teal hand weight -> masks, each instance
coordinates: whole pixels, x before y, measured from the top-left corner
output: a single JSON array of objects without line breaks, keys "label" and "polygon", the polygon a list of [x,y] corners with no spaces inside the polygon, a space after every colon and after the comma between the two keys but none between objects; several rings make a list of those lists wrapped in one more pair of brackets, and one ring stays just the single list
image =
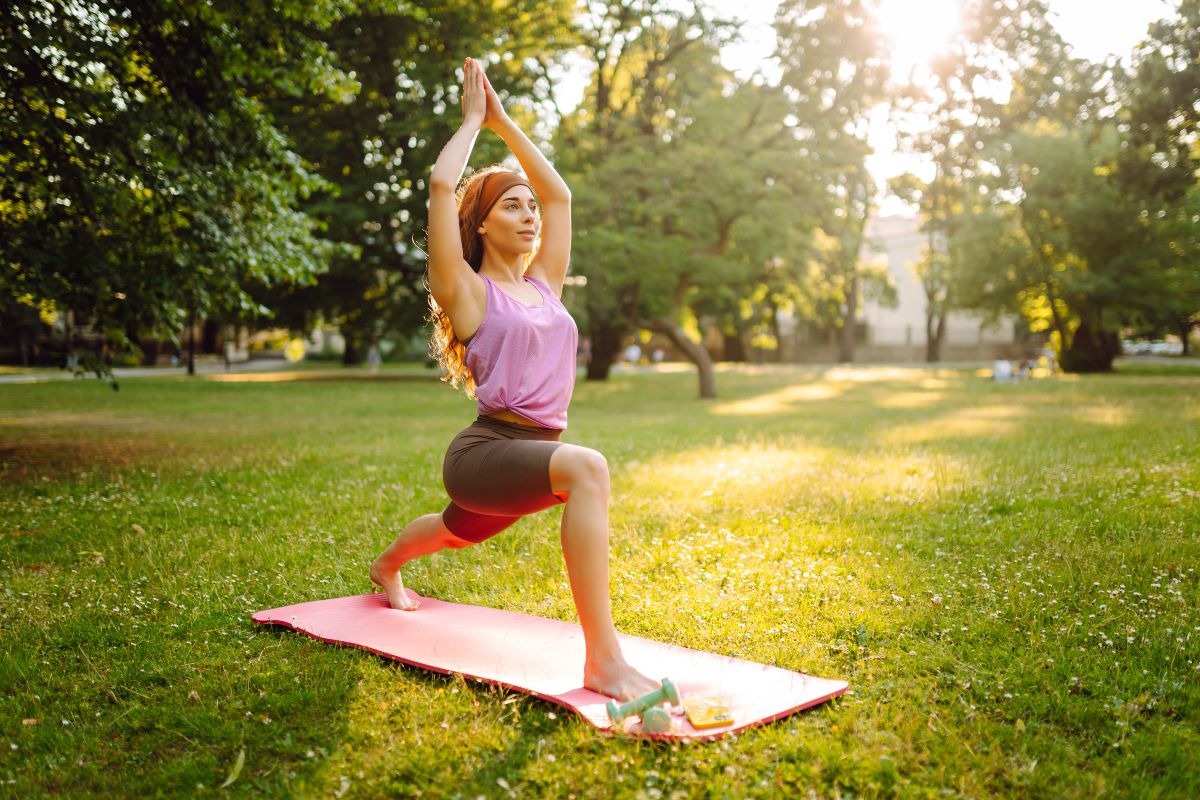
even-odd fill
[{"label": "teal hand weight", "polygon": [[642,714],[642,732],[650,734],[660,734],[670,732],[674,726],[673,720],[669,712],[666,709],[656,706],[645,710]]},{"label": "teal hand weight", "polygon": [[668,678],[664,678],[660,689],[653,691],[619,706],[615,702],[610,700],[606,706],[609,718],[615,726],[619,724],[627,717],[640,714],[647,709],[665,702],[669,702],[676,707],[682,703],[681,697],[676,686]]}]

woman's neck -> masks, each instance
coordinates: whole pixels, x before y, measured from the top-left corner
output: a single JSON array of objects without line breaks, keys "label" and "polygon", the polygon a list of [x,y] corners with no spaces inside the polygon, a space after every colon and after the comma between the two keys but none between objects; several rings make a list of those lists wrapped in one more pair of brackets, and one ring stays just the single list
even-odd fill
[{"label": "woman's neck", "polygon": [[485,254],[479,273],[497,282],[508,283],[519,283],[523,274],[522,254],[513,254],[510,260],[490,254]]}]

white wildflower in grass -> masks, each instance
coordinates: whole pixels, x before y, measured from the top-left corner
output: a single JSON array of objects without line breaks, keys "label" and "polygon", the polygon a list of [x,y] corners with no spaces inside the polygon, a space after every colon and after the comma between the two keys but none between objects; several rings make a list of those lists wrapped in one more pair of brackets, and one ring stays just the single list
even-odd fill
[{"label": "white wildflower in grass", "polygon": [[[632,784],[644,796],[701,796],[716,785],[731,796],[762,795],[761,780],[798,795],[846,792],[842,757],[869,762],[867,742],[896,733],[895,708],[919,695],[929,724],[903,733],[921,758],[890,754],[912,794],[934,794],[942,785],[1007,786],[1013,767],[959,756],[962,744],[979,754],[992,744],[978,723],[998,701],[1019,705],[1023,753],[1015,766],[1048,761],[1083,785],[1113,785],[1129,777],[1102,758],[1087,762],[1085,737],[1057,725],[1058,714],[1098,720],[1086,734],[1130,752],[1140,727],[1152,721],[1158,741],[1180,747],[1186,676],[1200,670],[1190,612],[1198,602],[1193,570],[1173,566],[1188,556],[1170,498],[1197,468],[1195,435],[1154,421],[1199,411],[1190,391],[1158,382],[1153,398],[1127,377],[1029,382],[1018,396],[949,369],[861,381],[833,380],[822,370],[734,367],[719,374],[722,410],[682,401],[683,375],[628,376],[578,387],[571,436],[608,454],[614,475],[610,538],[614,611],[620,631],[848,680],[853,690],[833,703],[772,724],[750,737],[669,750],[606,737],[604,759],[596,759],[589,727],[532,697],[507,705],[505,694],[246,623],[247,613],[273,605],[369,590],[362,573],[396,524],[443,501],[437,479],[442,439],[459,429],[458,409],[440,410],[437,382],[388,385],[155,383],[113,412],[139,418],[146,445],[171,455],[109,476],[90,464],[77,485],[53,475],[0,491],[0,532],[36,527],[59,539],[0,536],[4,635],[45,643],[30,662],[47,688],[26,715],[68,721],[110,706],[103,729],[38,725],[6,758],[14,796],[44,795],[31,764],[60,763],[67,738],[93,754],[102,735],[121,741],[123,753],[64,787],[76,794],[191,793],[152,759],[145,710],[153,707],[157,725],[188,736],[177,760],[184,771],[236,741],[250,754],[272,753],[273,773],[249,761],[238,783],[286,793],[303,781],[313,795],[364,793],[444,794],[567,797],[587,786]],[[488,544],[411,562],[405,581],[423,594],[574,621],[553,511],[525,519]],[[29,409],[66,408],[82,418],[91,413],[81,385],[45,386]],[[521,785],[486,768],[497,752],[541,754],[540,738],[557,753],[520,760]],[[1122,410],[1122,426],[1082,426],[1071,409],[1101,402]],[[844,718],[856,734],[792,745],[817,720]],[[947,439],[943,420],[983,411],[1012,428],[966,429]],[[933,380],[921,418],[885,401]],[[149,767],[115,789],[124,757]],[[86,440],[103,428],[74,424],[60,433]],[[1052,694],[1066,705],[1040,711],[1030,698]],[[1132,790],[1154,795],[1154,777],[1139,777]],[[47,565],[42,573],[21,573],[29,562]],[[770,415],[750,406],[770,396]],[[312,771],[319,752],[330,767]],[[190,687],[205,687],[201,706]]]}]

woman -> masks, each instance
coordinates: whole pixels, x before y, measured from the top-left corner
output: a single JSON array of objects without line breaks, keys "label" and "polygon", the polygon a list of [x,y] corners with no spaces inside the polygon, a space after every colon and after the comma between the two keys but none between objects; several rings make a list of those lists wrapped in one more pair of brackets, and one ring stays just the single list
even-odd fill
[{"label": "woman", "polygon": [[[623,658],[612,620],[609,592],[607,511],[610,478],[604,457],[595,450],[559,442],[575,378],[577,328],[560,300],[571,247],[571,192],[545,157],[507,116],[478,62],[468,58],[464,66],[463,123],[439,155],[431,176],[429,215],[429,282],[435,329],[433,346],[453,386],[461,385],[478,400],[479,418],[451,442],[443,467],[443,477],[451,502],[443,512],[414,519],[371,566],[370,579],[384,589],[393,608],[414,611],[419,605],[406,595],[399,570],[408,560],[446,548],[464,548],[498,533],[522,516],[565,502],[560,541],[586,644],[583,686],[623,702],[659,688],[659,684],[633,669]],[[475,172],[455,196],[477,134],[484,126],[501,135],[529,177],[496,167]]]}]

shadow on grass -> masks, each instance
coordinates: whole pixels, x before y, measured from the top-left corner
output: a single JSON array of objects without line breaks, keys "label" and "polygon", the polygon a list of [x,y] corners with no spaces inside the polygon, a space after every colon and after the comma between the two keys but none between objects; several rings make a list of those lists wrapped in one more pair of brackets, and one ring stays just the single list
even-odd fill
[{"label": "shadow on grass", "polygon": [[65,439],[24,437],[0,440],[0,483],[14,483],[71,478],[83,472],[115,473],[163,454],[163,451],[137,441],[89,438]]},{"label": "shadow on grass", "polygon": [[[1134,715],[1142,693],[1187,718],[1192,707],[1173,687],[1159,692],[1133,668],[1109,677],[1110,648],[1097,648],[1089,619],[1123,582],[1173,613],[1178,600],[1150,583],[1171,547],[1179,564],[1193,563],[1162,508],[1126,526],[1119,476],[1105,470],[1148,453],[1164,468],[1177,442],[1195,443],[1197,433],[1178,429],[1178,410],[1195,411],[1189,387],[1169,378],[1097,378],[998,385],[970,373],[941,370],[856,380],[853,373],[797,370],[739,375],[716,403],[695,402],[692,375],[624,376],[604,386],[580,385],[569,437],[609,454],[614,468],[614,606],[640,634],[850,680],[857,693],[839,709],[850,753],[872,755],[879,740],[895,748],[907,773],[938,787],[941,768],[979,794],[1020,786],[1040,773],[986,755],[995,743],[1014,759],[1086,770],[1083,756],[1105,757],[1114,713]],[[114,510],[91,501],[72,516],[52,505],[68,491],[54,465],[93,461],[120,473],[138,464],[103,451],[111,434],[85,428],[91,409],[74,388],[45,393],[82,417],[17,428],[17,442],[36,442],[43,430],[75,445],[28,459],[20,499],[44,497],[34,482],[51,477],[50,497],[32,506],[59,539],[33,551],[40,534],[5,542],[6,553],[75,569],[70,559],[100,557],[74,548],[93,535],[109,561],[71,574],[70,586],[94,577],[106,594],[71,599],[76,606],[104,599],[97,620],[138,599],[116,594],[138,574],[160,569],[164,587],[193,570],[199,610],[230,612],[222,579],[231,573],[273,599],[297,588],[310,592],[342,563],[362,518],[344,513],[348,507],[407,513],[424,494],[413,475],[436,483],[440,449],[471,411],[437,386],[251,386],[147,383],[135,408],[194,432],[158,425],[139,442],[147,459],[175,451],[196,469],[191,482],[147,482],[123,489],[130,514],[155,514],[148,536],[122,543],[88,517]],[[306,760],[305,751],[371,751],[382,780],[399,794],[409,784],[434,794],[465,779],[482,792],[533,768],[540,739],[571,739],[575,726],[537,712],[506,718],[503,703],[473,689],[480,716],[442,695],[456,679],[406,670],[403,681],[357,655],[330,657],[320,642],[280,646],[281,630],[258,643],[254,685],[241,680],[242,642],[206,657],[232,676],[219,694],[228,726],[194,737],[213,758],[205,778],[222,780],[239,748],[226,731],[245,731],[249,759],[238,787],[284,781],[287,770],[336,794],[342,764]],[[389,702],[388,679],[414,708],[386,713],[407,715],[384,747],[362,731],[350,705]],[[148,710],[139,725],[114,729],[133,755],[109,754],[107,765],[152,760],[157,736]],[[483,559],[449,577],[481,593],[478,602],[506,603]],[[132,688],[168,692],[120,650],[122,639],[110,644]],[[1120,653],[1138,667],[1170,674],[1167,645],[1141,656],[1137,644]],[[258,534],[227,561],[204,562],[208,547],[234,542],[249,523]],[[275,459],[270,471],[255,462],[234,473],[205,448]],[[194,624],[192,637],[226,635],[220,616]],[[1057,469],[1064,496],[1047,497],[1041,484]],[[570,597],[554,572],[535,590]],[[1162,637],[1156,618],[1118,618]],[[1174,566],[1164,579],[1195,595]],[[52,625],[43,635],[47,653],[61,640]],[[193,613],[187,600],[170,619],[185,623]],[[14,568],[15,592],[36,588]],[[787,729],[804,734],[810,722],[799,717]],[[67,614],[46,597],[41,613]],[[472,742],[474,719],[490,739]],[[40,753],[67,751],[63,737]],[[1124,629],[1103,628],[1122,647]],[[391,486],[392,506],[377,504]],[[174,558],[179,541],[193,550]],[[555,554],[552,540],[535,554]],[[582,767],[562,779],[581,781]],[[13,520],[26,512],[12,501]]]}]

